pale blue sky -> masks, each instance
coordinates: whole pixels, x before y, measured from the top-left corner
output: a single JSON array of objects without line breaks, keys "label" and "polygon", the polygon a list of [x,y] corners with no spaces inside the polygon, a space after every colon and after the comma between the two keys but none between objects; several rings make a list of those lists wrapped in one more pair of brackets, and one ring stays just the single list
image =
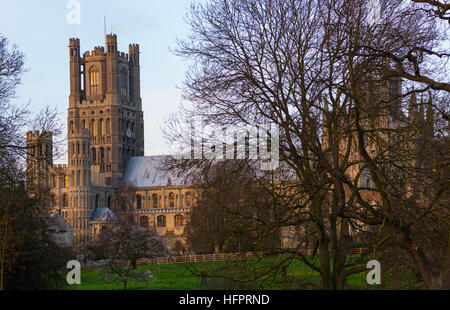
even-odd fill
[{"label": "pale blue sky", "polygon": [[[119,50],[128,53],[128,43],[139,43],[141,53],[141,95],[143,102],[145,129],[145,155],[158,155],[168,150],[160,130],[165,118],[178,109],[181,102],[181,92],[177,88],[183,81],[188,64],[170,52],[168,47],[176,47],[176,38],[184,38],[190,29],[183,19],[192,0],[79,0],[81,7],[81,23],[77,25],[68,25],[66,17],[70,10],[67,7],[68,0],[43,0],[39,1],[21,0],[2,0],[2,8],[0,12],[0,32],[19,48],[26,55],[26,66],[30,70],[23,75],[22,84],[18,87],[14,103],[25,103],[31,100],[31,110],[36,113],[41,106],[47,103],[58,108],[62,123],[66,125],[69,89],[69,65],[68,42],[69,38],[75,36],[80,38],[82,53],[87,50],[93,50],[94,46],[104,45],[104,15],[107,15],[107,32],[111,31],[110,27],[115,26],[114,32],[118,35]],[[66,162],[63,158],[57,162]]]}]

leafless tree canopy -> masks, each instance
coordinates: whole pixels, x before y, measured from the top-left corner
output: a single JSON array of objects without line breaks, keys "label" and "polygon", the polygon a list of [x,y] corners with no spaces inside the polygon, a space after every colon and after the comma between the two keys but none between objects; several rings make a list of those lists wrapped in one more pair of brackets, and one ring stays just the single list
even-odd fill
[{"label": "leafless tree canopy", "polygon": [[[373,255],[392,245],[399,246],[411,255],[427,287],[441,287],[449,275],[445,268],[449,255],[444,253],[436,265],[429,263],[433,252],[426,253],[426,244],[420,241],[423,228],[439,230],[441,236],[448,236],[448,112],[449,86],[445,68],[448,55],[445,51],[446,33],[442,20],[429,12],[421,1],[381,1],[381,21],[368,24],[368,1],[358,0],[275,1],[265,0],[212,0],[204,4],[193,4],[188,19],[192,34],[180,42],[176,53],[194,62],[184,83],[184,96],[192,105],[168,123],[165,132],[171,142],[189,145],[191,138],[182,125],[199,116],[204,123],[219,128],[231,124],[277,124],[280,129],[280,158],[294,174],[295,183],[281,182],[278,187],[252,179],[276,196],[274,203],[283,216],[278,218],[278,226],[308,227],[298,238],[302,242],[294,252],[297,257],[321,275],[323,287],[342,289],[349,275],[366,270],[363,261],[347,256],[353,240],[348,231],[352,229],[367,237]],[[315,263],[299,248],[308,241],[317,245],[320,263]],[[364,184],[358,182],[363,176],[372,183]],[[226,171],[214,169],[219,179]],[[360,228],[360,222],[370,229]],[[433,127],[427,123],[432,118]],[[203,166],[206,161],[196,161]],[[420,194],[420,199],[410,198]],[[423,159],[423,152],[430,155]]]}]

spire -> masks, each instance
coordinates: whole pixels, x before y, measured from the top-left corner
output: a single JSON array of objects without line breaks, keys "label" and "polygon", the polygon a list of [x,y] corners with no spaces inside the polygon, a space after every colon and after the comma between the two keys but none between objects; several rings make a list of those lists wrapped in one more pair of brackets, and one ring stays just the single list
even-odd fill
[{"label": "spire", "polygon": [[424,103],[423,92],[421,95],[421,98],[419,110],[419,121],[424,122],[425,118]]},{"label": "spire", "polygon": [[414,91],[414,87],[412,91],[413,92],[410,98],[408,109],[408,116],[410,120],[414,120],[417,116],[417,97],[415,92]]}]

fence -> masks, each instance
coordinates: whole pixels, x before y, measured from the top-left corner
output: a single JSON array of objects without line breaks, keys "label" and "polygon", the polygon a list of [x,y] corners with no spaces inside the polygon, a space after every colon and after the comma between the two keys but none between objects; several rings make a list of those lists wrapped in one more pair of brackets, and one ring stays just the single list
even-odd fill
[{"label": "fence", "polygon": [[236,260],[242,258],[250,259],[253,258],[261,257],[263,253],[247,253],[243,254],[235,253],[223,253],[219,254],[213,254],[193,255],[191,254],[179,256],[161,257],[153,259],[139,259],[136,264],[160,264],[183,263],[187,263],[200,262],[213,261]]},{"label": "fence", "polygon": [[367,248],[352,248],[351,250],[351,254],[357,254],[361,255],[368,252],[369,249]]},{"label": "fence", "polygon": [[[250,259],[255,258],[259,258],[263,256],[262,252],[250,253],[230,253],[208,254],[189,254],[177,256],[170,256],[154,258],[153,259],[145,258],[138,259],[136,263],[139,265],[148,264],[154,264],[159,265],[163,264],[184,263],[204,262],[211,261],[237,260],[243,258]],[[103,266],[109,262],[106,260],[96,262],[89,262],[86,264],[88,267]],[[369,248],[352,248],[350,252],[352,254],[362,254],[367,252]],[[117,264],[126,265],[128,261],[122,260],[124,261],[117,261]],[[307,251],[310,256],[314,250],[308,249]]]}]

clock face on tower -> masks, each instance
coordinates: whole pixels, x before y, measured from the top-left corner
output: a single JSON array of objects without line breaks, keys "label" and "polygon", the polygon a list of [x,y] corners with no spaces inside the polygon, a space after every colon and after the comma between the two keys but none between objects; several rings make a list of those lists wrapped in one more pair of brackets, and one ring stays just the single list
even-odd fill
[{"label": "clock face on tower", "polygon": [[129,129],[127,129],[127,136],[130,137],[131,137],[131,130]]}]

